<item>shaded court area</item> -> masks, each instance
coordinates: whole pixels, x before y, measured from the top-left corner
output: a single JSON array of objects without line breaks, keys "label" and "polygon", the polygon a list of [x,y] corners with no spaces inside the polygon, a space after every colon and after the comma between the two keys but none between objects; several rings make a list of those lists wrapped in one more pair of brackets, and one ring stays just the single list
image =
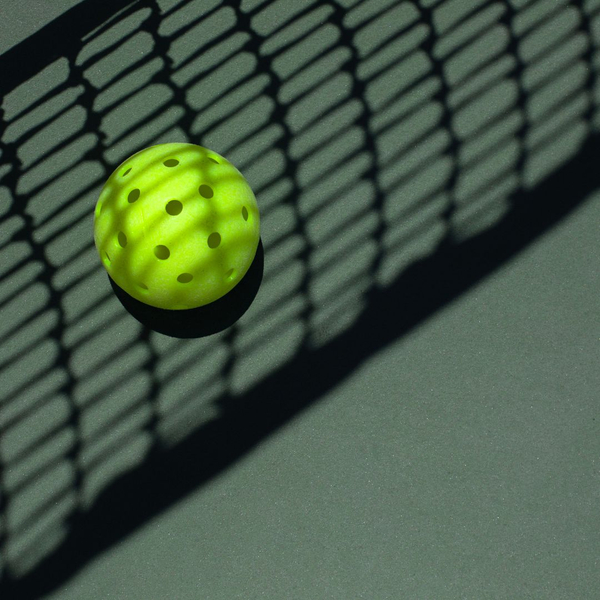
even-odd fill
[{"label": "shaded court area", "polygon": [[[445,413],[446,400],[433,394],[430,383],[398,388],[407,370],[428,372],[432,364],[413,362],[401,349],[418,331],[515,264],[580,211],[598,201],[600,2],[452,0],[432,1],[362,0],[168,0],[91,2],[83,0],[0,56],[0,599],[55,597],[86,568],[224,477],[233,477],[262,447],[279,443],[278,456],[325,444],[317,471],[333,484],[323,489],[308,475],[296,498],[306,509],[275,521],[290,540],[289,521],[307,555],[339,557],[315,572],[327,592],[318,596],[306,566],[285,543],[281,554],[287,575],[262,584],[240,578],[234,592],[213,575],[199,574],[200,588],[174,594],[179,598],[264,597],[473,598],[591,598],[600,581],[593,567],[600,553],[600,537],[593,523],[598,507],[598,301],[589,302],[598,279],[580,285],[589,323],[560,317],[555,331],[578,331],[556,350],[556,365],[565,353],[581,372],[581,387],[571,393],[567,373],[531,376],[556,382],[545,391],[506,370],[506,387],[486,391],[486,375],[467,362],[438,375],[439,386],[454,390],[457,413]],[[142,148],[166,142],[189,142],[207,147],[230,160],[251,183],[261,214],[261,248],[243,298],[162,329],[111,286],[93,243],[93,212],[104,181],[122,161]],[[590,429],[566,428],[582,446],[557,462],[557,487],[535,487],[535,465],[522,472],[518,458],[527,456],[532,431],[519,426],[523,406],[502,410],[500,420],[460,421],[465,414],[481,415],[489,394],[539,400],[536,419],[547,424],[565,401]],[[286,431],[317,411],[326,411],[321,427],[339,441],[361,421],[356,447],[326,463],[333,446],[310,436],[286,448]],[[418,568],[438,543],[465,571],[441,575],[402,571],[400,557],[413,553]],[[509,536],[480,527],[481,539],[467,524],[501,516],[510,487],[524,493]],[[261,470],[232,484],[240,490],[228,520],[244,539],[245,511],[260,502],[251,494]],[[362,478],[349,477],[366,506],[346,514],[339,472],[375,476],[387,488],[371,496]],[[436,534],[427,530],[443,509],[451,477],[451,504],[458,510]],[[413,440],[410,433],[443,414],[446,428]],[[397,411],[427,404],[424,420],[410,427]],[[569,543],[550,545],[558,519],[571,524]],[[550,493],[553,518],[544,521],[532,499]],[[346,389],[346,385],[385,354],[387,366]],[[464,451],[464,440],[488,435],[492,427],[500,439]],[[370,514],[369,530],[353,545],[357,514]],[[543,555],[528,572],[516,566],[531,547]],[[339,525],[335,545],[323,552],[328,529],[323,514]],[[445,455],[466,457],[445,471],[427,467]],[[315,514],[324,538],[298,534]],[[291,491],[274,486],[270,502],[292,503]],[[503,297],[512,312],[529,303],[517,294]],[[167,582],[182,564],[166,552]],[[456,400],[472,393],[486,401],[468,408]],[[525,349],[507,337],[507,356],[520,356]],[[439,498],[428,517],[419,511],[425,498]],[[337,575],[360,564],[360,582]],[[551,449],[554,421],[537,449]],[[568,557],[580,570],[552,570]],[[385,401],[371,423],[365,407]],[[538,321],[530,334],[547,350]],[[294,471],[285,473],[278,474],[294,490]],[[204,554],[203,560],[218,568],[219,556]],[[480,319],[493,324],[496,313],[482,311]],[[108,597],[100,586],[85,598]],[[598,256],[598,233],[588,255]],[[579,261],[584,273],[599,271]],[[410,479],[412,462],[421,466]],[[280,553],[272,548],[268,564]]]}]

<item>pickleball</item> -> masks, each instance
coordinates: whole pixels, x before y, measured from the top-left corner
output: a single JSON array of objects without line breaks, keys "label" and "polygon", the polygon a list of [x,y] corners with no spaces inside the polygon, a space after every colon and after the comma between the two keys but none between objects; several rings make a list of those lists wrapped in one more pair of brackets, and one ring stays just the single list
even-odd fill
[{"label": "pickleball", "polygon": [[254,193],[241,172],[229,161],[214,151],[190,143],[169,143],[149,147],[133,155],[118,166],[103,186],[94,212],[94,241],[101,261],[109,275],[120,288],[139,301],[158,308],[173,310],[196,308],[218,300],[234,288],[248,271],[256,254],[260,236],[260,214]]}]

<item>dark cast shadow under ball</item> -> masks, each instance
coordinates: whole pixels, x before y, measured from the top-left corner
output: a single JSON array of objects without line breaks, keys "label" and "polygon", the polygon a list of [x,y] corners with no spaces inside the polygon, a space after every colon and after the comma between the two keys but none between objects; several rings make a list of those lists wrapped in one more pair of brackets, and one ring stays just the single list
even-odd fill
[{"label": "dark cast shadow under ball", "polygon": [[264,268],[264,251],[261,239],[259,243],[255,257],[245,276],[231,291],[221,298],[207,305],[193,309],[183,310],[168,310],[154,307],[143,303],[131,296],[116,284],[109,276],[109,280],[116,295],[128,312],[141,323],[150,329],[169,336],[179,338],[195,338],[204,337],[218,333],[232,326],[249,308],[257,294],[262,281]]}]

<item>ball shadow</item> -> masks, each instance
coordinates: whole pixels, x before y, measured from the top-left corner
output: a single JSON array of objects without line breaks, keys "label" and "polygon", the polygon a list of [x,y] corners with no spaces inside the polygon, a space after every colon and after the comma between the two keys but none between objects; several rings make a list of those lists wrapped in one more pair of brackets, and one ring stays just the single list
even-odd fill
[{"label": "ball shadow", "polygon": [[259,243],[255,257],[246,275],[231,291],[221,298],[207,305],[193,309],[183,310],[168,310],[154,307],[143,303],[131,296],[116,284],[109,276],[109,280],[117,297],[128,312],[143,325],[157,332],[176,338],[195,338],[204,337],[218,333],[232,326],[247,310],[255,299],[262,282],[264,267],[264,251],[261,239]]}]

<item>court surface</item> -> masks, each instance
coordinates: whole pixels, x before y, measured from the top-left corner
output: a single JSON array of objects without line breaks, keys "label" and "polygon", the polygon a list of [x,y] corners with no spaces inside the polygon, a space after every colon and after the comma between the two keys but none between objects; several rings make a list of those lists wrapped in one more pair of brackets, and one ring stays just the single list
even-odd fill
[{"label": "court surface", "polygon": [[[0,68],[0,598],[186,600],[597,599],[600,586],[600,414],[600,325],[599,2],[448,0],[182,0],[28,3],[3,0]],[[93,212],[102,184],[119,163],[142,148],[165,142],[194,142],[218,152],[236,165],[254,189],[261,213],[261,248],[242,294],[214,308],[178,318],[140,311],[112,286],[93,245]]]}]

